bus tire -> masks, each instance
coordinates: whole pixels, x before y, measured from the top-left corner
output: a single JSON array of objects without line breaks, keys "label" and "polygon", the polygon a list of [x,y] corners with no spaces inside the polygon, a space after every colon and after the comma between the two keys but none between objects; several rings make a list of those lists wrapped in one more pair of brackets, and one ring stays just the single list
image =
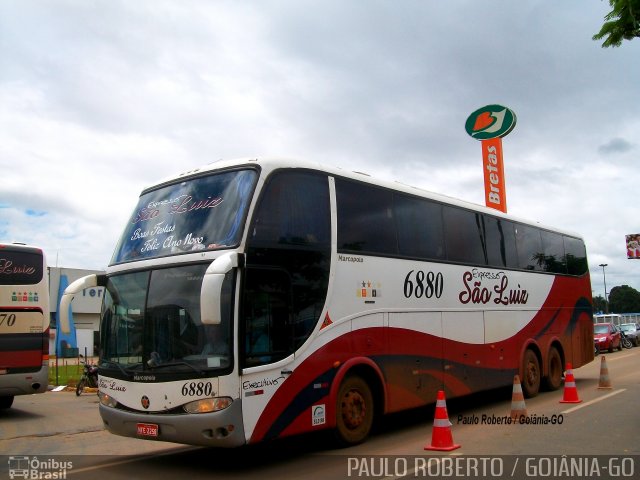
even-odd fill
[{"label": "bus tire", "polygon": [[544,379],[546,389],[550,391],[558,390],[562,385],[562,375],[564,370],[561,356],[557,348],[552,346],[549,351],[548,358],[548,375]]},{"label": "bus tire", "polygon": [[528,398],[535,397],[539,392],[541,380],[541,376],[540,363],[535,352],[530,349],[527,349],[524,355],[523,362],[523,377],[521,380],[521,384],[524,396]]},{"label": "bus tire", "polygon": [[11,407],[13,403],[14,399],[14,396],[4,396],[0,397],[0,409],[7,409]]},{"label": "bus tire", "polygon": [[338,441],[342,446],[348,446],[358,444],[365,440],[372,428],[374,416],[374,405],[372,392],[367,382],[358,376],[352,375],[345,378],[340,386],[336,400],[336,425],[335,434]]}]

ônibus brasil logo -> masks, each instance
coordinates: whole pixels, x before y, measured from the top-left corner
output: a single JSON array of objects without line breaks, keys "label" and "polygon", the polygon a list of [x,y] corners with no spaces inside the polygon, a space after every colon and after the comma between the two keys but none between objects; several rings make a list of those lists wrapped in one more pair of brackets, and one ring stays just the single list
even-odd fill
[{"label": "\u00f4nibus brasil logo", "polygon": [[505,136],[512,131],[516,124],[516,116],[514,112],[508,108],[500,105],[488,105],[473,112],[467,119],[465,125],[465,129],[470,136],[478,140],[485,140]]}]

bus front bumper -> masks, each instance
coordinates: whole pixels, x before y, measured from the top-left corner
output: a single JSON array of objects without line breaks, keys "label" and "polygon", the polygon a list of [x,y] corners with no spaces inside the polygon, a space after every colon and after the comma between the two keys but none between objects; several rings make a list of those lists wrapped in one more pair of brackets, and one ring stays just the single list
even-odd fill
[{"label": "bus front bumper", "polygon": [[241,402],[236,400],[227,408],[221,411],[211,413],[187,414],[138,413],[99,405],[99,411],[106,429],[112,433],[123,436],[143,439],[213,447],[237,447],[245,444]]}]

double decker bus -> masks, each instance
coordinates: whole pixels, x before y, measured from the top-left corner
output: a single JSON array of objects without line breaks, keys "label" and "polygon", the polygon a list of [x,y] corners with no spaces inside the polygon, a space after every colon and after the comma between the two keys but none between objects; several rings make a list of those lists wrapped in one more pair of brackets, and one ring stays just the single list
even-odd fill
[{"label": "double decker bus", "polygon": [[108,431],[125,436],[200,445],[233,447],[315,430],[334,429],[338,442],[347,445],[364,441],[378,416],[435,402],[437,390],[443,389],[449,398],[512,384],[515,374],[520,374],[525,394],[535,396],[541,387],[560,388],[565,362],[578,367],[594,359],[591,289],[584,242],[579,236],[507,216],[499,212],[415,188],[321,165],[275,159],[220,162],[174,177],[144,190],[123,232],[105,275],[83,277],[69,286],[63,297],[61,311],[82,288],[106,286],[101,315],[101,351],[99,357],[99,410]]},{"label": "double decker bus", "polygon": [[0,243],[0,409],[10,408],[16,395],[21,395],[46,392],[48,384],[49,324],[50,319],[48,277],[45,255],[40,248],[19,244],[10,244]]}]

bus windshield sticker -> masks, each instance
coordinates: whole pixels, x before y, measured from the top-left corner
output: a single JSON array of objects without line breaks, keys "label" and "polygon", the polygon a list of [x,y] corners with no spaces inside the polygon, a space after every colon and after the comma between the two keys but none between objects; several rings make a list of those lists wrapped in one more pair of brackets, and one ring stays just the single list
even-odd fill
[{"label": "bus windshield sticker", "polygon": [[42,256],[40,255],[28,252],[15,252],[9,251],[3,253],[0,259],[0,285],[34,285],[41,281],[43,276]]},{"label": "bus windshield sticker", "polygon": [[115,251],[112,264],[135,260],[151,258],[208,249],[214,249],[232,246],[238,243],[242,232],[242,225],[256,178],[256,172],[251,170],[226,172],[181,182],[144,193],[141,197]]}]

